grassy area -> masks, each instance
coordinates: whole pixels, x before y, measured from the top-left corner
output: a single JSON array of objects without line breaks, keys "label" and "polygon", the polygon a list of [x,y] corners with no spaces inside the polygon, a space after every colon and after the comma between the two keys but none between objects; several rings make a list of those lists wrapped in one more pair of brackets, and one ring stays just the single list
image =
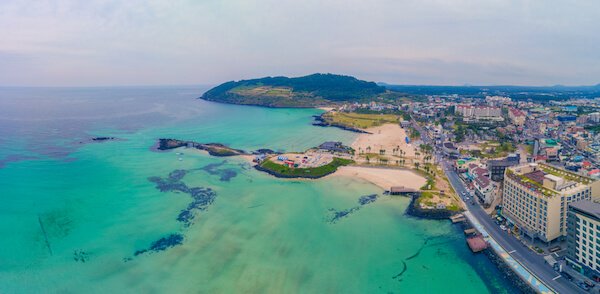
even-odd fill
[{"label": "grassy area", "polygon": [[239,86],[232,89],[231,92],[239,95],[250,96],[257,96],[262,95],[271,96],[288,97],[292,97],[292,88],[281,87],[261,86],[257,87],[243,86]]},{"label": "grassy area", "polygon": [[388,123],[398,123],[401,115],[389,114],[377,114],[355,113],[334,112],[330,112],[323,115],[323,117],[328,123],[340,125],[357,128],[368,128],[382,125]]},{"label": "grassy area", "polygon": [[501,143],[493,141],[490,141],[479,144],[479,146],[482,150],[481,152],[477,150],[467,151],[466,153],[470,154],[471,156],[485,158],[495,158],[504,157],[508,156],[508,154],[516,152],[517,148],[514,144],[507,142]]},{"label": "grassy area", "polygon": [[291,168],[287,166],[276,163],[270,160],[266,160],[260,164],[261,167],[277,174],[278,175],[286,177],[305,177],[316,178],[324,176],[332,173],[336,171],[338,167],[354,163],[354,161],[352,160],[334,157],[332,162],[328,164],[319,167],[309,168]]},{"label": "grassy area", "polygon": [[591,183],[591,179],[587,177],[568,171],[564,170],[560,170],[547,165],[541,164],[537,165],[546,173],[567,179],[569,181],[581,182],[585,184]]}]

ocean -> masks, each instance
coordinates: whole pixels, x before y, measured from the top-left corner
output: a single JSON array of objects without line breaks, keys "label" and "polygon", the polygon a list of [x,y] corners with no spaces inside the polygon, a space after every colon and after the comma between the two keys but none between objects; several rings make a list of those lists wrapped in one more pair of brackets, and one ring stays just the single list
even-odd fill
[{"label": "ocean", "polygon": [[[283,151],[303,150],[326,141],[352,142],[356,134],[338,129],[311,126],[312,117],[322,111],[314,109],[274,109],[213,103],[197,99],[208,87],[41,88],[0,88],[0,235],[0,293],[393,293],[511,293],[518,292],[485,255],[470,253],[460,228],[445,221],[424,220],[406,216],[405,211],[410,199],[383,195],[380,188],[360,180],[338,177],[310,180],[278,179],[254,170],[243,158],[217,158],[189,148],[156,153],[152,148],[158,138],[173,138],[208,143],[215,142],[246,150],[265,148]],[[361,203],[361,196],[378,194],[375,202]],[[114,137],[114,140],[92,141],[93,137]]]}]

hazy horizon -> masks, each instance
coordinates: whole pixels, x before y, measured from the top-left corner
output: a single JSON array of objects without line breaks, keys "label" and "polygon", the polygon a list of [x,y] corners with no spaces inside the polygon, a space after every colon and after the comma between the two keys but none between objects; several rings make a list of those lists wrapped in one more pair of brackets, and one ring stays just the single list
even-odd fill
[{"label": "hazy horizon", "polygon": [[569,86],[596,85],[600,82],[600,39],[595,35],[600,23],[600,2],[584,1],[565,3],[558,1],[442,1],[438,0],[408,1],[377,0],[366,3],[359,1],[241,1],[100,1],[81,2],[69,0],[30,3],[14,0],[0,2],[0,65],[0,86],[56,86],[63,87],[197,85],[215,85],[227,81],[273,76],[300,76],[315,73],[334,73],[354,76],[360,79],[397,85],[466,85],[489,86],[499,85],[542,86],[565,85]]}]

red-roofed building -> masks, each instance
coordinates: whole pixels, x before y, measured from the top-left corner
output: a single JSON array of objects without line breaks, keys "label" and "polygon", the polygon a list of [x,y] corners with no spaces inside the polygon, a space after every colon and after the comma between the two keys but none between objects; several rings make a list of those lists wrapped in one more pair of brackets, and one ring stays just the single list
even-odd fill
[{"label": "red-roofed building", "polygon": [[473,169],[471,169],[469,173],[473,176],[473,185],[475,189],[475,194],[486,206],[492,204],[494,200],[496,192],[496,187],[489,177],[489,173],[488,169],[480,167],[476,167]]},{"label": "red-roofed building", "polygon": [[526,118],[526,114],[522,111],[516,108],[509,108],[508,114],[509,118],[514,125],[519,126],[523,126],[525,123]]}]

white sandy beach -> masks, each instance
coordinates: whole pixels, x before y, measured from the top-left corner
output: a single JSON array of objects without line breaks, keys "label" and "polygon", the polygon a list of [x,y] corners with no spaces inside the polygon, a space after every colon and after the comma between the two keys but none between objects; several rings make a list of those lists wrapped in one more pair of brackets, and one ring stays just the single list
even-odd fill
[{"label": "white sandy beach", "polygon": [[[351,147],[360,153],[378,153],[382,149],[386,150],[386,155],[392,155],[393,150],[399,147],[399,148],[405,152],[404,156],[410,158],[415,157],[414,146],[406,143],[405,139],[407,135],[404,129],[397,124],[386,124],[381,126],[365,129],[372,134],[360,134],[352,144]],[[370,147],[370,151],[366,151],[368,147]]]},{"label": "white sandy beach", "polygon": [[426,183],[426,179],[423,177],[409,170],[378,168],[367,167],[343,166],[338,169],[332,176],[341,176],[357,178],[370,182],[388,191],[393,186],[402,186],[419,190]]}]

